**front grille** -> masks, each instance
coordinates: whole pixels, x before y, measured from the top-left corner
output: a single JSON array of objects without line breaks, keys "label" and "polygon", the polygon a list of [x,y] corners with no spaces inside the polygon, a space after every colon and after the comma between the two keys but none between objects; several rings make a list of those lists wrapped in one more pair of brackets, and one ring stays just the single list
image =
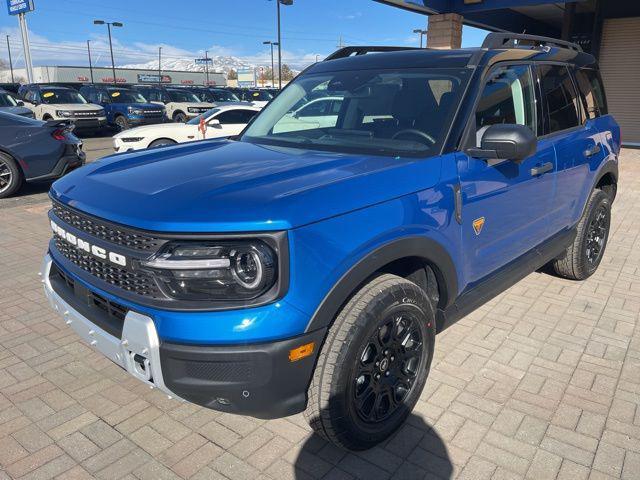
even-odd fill
[{"label": "front grille", "polygon": [[53,211],[56,216],[64,222],[88,234],[114,244],[146,252],[156,252],[165,241],[155,237],[108,223],[73,210],[53,201]]},{"label": "front grille", "polygon": [[161,292],[152,276],[146,273],[140,271],[136,272],[123,269],[115,265],[103,261],[77,248],[56,236],[54,240],[57,250],[66,258],[81,269],[106,282],[112,285],[132,293],[149,298],[154,298],[158,299],[165,298]]},{"label": "front grille", "polygon": [[99,116],[103,115],[103,111],[99,111],[98,110],[94,111],[74,111],[73,114],[74,117],[79,118],[99,117]]},{"label": "front grille", "polygon": [[[85,288],[74,280],[74,278],[67,274],[54,263],[51,268],[50,277],[54,290],[66,300],[77,308],[83,313],[96,312],[90,315],[91,319],[97,325],[109,333],[119,338],[121,338],[125,318],[128,311],[127,308],[116,302],[109,300],[102,296]],[[93,311],[94,308],[98,309],[101,313]],[[83,312],[87,307],[89,311]]]},{"label": "front grille", "polygon": [[151,117],[163,116],[164,112],[160,110],[155,110],[153,111],[149,110],[145,110],[144,112],[144,116]]}]

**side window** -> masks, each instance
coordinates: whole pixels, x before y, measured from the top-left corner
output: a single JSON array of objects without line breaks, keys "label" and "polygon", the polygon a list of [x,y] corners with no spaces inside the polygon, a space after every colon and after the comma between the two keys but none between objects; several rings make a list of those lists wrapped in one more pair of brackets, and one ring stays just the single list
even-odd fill
[{"label": "side window", "polygon": [[580,69],[575,71],[575,78],[582,97],[583,105],[588,119],[592,119],[607,114],[607,106],[601,79],[597,70],[591,69]]},{"label": "side window", "polygon": [[508,66],[498,67],[491,72],[485,85],[477,108],[475,117],[478,140],[486,127],[496,124],[517,124],[527,126],[536,134],[536,119],[535,96],[531,73],[528,66],[523,65]]},{"label": "side window", "polygon": [[568,70],[565,66],[553,65],[541,65],[537,67],[543,97],[546,98],[548,117],[548,127],[546,133],[552,133],[575,127],[580,125],[580,108],[576,92]]},{"label": "side window", "polygon": [[216,117],[221,124],[242,124],[247,123],[255,114],[255,112],[240,110],[228,110],[230,111],[223,112]]},{"label": "side window", "polygon": [[332,100],[319,100],[309,104],[298,111],[298,116],[303,117],[309,117],[322,116],[330,114],[329,109]]}]

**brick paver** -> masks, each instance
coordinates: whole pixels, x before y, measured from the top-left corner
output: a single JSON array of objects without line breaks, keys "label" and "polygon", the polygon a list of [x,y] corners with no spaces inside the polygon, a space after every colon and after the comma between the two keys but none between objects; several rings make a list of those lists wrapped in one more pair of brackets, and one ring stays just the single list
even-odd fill
[{"label": "brick paver", "polygon": [[301,415],[269,422],[223,414],[169,399],[133,379],[84,344],[49,309],[36,276],[49,234],[45,213],[49,209],[42,192],[0,205],[0,478],[277,479],[411,479],[420,478],[513,479],[640,479],[640,151],[627,150],[623,154],[618,198],[614,205],[611,240],[599,271],[586,282],[571,282],[536,272],[439,336],[431,377],[413,415],[396,436],[378,448],[358,454],[348,454],[311,435]]}]

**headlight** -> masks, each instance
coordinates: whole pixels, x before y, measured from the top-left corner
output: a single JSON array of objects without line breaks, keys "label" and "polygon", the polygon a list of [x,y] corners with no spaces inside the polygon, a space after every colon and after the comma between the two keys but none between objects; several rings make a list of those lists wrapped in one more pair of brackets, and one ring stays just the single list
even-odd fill
[{"label": "headlight", "polygon": [[127,143],[134,142],[138,142],[144,139],[144,137],[122,137],[124,138],[120,138],[120,140]]},{"label": "headlight", "polygon": [[69,117],[73,116],[72,112],[70,111],[61,110],[57,110],[55,114],[59,117]]},{"label": "headlight", "polygon": [[252,300],[264,294],[274,286],[277,280],[277,258],[275,252],[267,245],[260,241],[221,241],[219,242],[177,243],[171,244],[152,260],[142,263],[143,267],[150,268],[155,275],[160,286],[167,295],[177,300],[196,301],[205,301]]}]

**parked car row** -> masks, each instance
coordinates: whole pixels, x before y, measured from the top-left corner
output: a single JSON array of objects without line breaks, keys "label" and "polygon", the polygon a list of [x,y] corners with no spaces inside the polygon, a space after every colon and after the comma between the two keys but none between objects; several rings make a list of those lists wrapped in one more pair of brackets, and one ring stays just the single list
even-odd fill
[{"label": "parked car row", "polygon": [[67,85],[51,84],[30,84],[20,86],[16,93],[0,91],[0,108],[12,108],[13,112],[46,121],[57,120],[70,120],[74,122],[77,130],[97,130],[107,126],[121,131],[137,126],[161,123],[168,121],[182,123],[195,118],[215,107],[233,104],[240,104],[245,106],[264,107],[274,96],[274,92],[263,89],[233,89],[196,86],[134,85],[118,86],[96,84],[84,85],[76,89]]}]

